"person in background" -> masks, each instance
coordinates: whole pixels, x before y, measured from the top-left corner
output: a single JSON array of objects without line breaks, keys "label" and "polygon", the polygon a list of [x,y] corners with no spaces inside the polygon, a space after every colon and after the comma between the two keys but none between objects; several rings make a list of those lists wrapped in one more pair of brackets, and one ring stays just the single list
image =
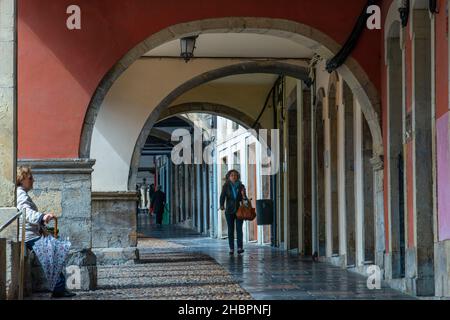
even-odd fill
[{"label": "person in background", "polygon": [[[29,191],[33,189],[34,179],[30,167],[24,166],[20,166],[17,170],[16,182],[17,190],[17,206],[18,210],[26,209],[25,243],[29,250],[33,250],[33,245],[42,237],[41,233],[45,232],[44,225],[49,223],[51,220],[55,219],[55,215],[51,213],[44,214],[40,212],[28,193]],[[65,276],[61,273],[58,281],[52,293],[52,298],[63,298],[76,296],[75,294],[68,291],[65,286],[66,282]]]},{"label": "person in background", "polygon": [[224,210],[228,228],[228,238],[230,251],[230,255],[234,255],[234,237],[235,229],[236,227],[237,238],[238,254],[244,253],[243,244],[243,220],[238,220],[236,214],[241,202],[247,199],[245,187],[240,180],[240,173],[236,170],[231,170],[225,175],[225,180],[220,197],[220,210]]},{"label": "person in background", "polygon": [[157,225],[161,227],[162,226],[162,222],[163,216],[166,200],[166,195],[162,190],[161,191],[162,187],[158,185],[157,190],[154,194],[151,202],[153,211],[156,215],[156,221]]},{"label": "person in background", "polygon": [[141,209],[145,211],[147,210],[148,206],[147,188],[146,180],[144,177],[143,181],[143,185],[142,183],[140,190],[141,194]]},{"label": "person in background", "polygon": [[153,209],[152,200],[154,195],[156,191],[155,190],[155,185],[152,183],[149,188],[149,200],[150,198],[149,210],[150,214],[153,214],[152,207]]}]

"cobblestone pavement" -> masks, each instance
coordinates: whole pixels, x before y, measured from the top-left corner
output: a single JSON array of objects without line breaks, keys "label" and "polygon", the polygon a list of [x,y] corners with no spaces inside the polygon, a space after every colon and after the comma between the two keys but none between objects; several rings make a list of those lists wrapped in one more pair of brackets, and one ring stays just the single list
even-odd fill
[{"label": "cobblestone pavement", "polygon": [[[245,246],[245,253],[241,256],[229,256],[227,241],[202,237],[194,231],[172,226],[165,226],[159,228],[149,223],[139,230],[140,238],[138,246],[140,257],[139,263],[116,266],[98,266],[99,290],[79,293],[75,299],[187,299],[204,300],[209,299],[308,300],[374,300],[414,299],[386,286],[379,290],[368,290],[366,283],[366,278],[358,274],[324,263],[315,263],[308,259],[268,246],[249,244]],[[32,299],[47,299],[49,294],[34,295]]]},{"label": "cobblestone pavement", "polygon": [[[243,255],[230,257],[228,253],[228,242],[224,240],[219,240],[202,237],[190,230],[169,226],[164,226],[160,229],[152,226],[146,228],[142,235],[163,239],[172,243],[185,246],[185,251],[205,254],[210,256],[229,272],[241,287],[251,294],[253,299],[262,300],[393,300],[406,300],[415,298],[383,285],[381,290],[368,290],[367,285],[367,279],[363,276],[331,265],[327,263],[315,263],[309,258],[304,258],[294,254],[289,254],[282,250],[268,246],[262,246],[254,244],[247,244]],[[139,252],[145,252],[150,249],[143,248]]]},{"label": "cobblestone pavement", "polygon": [[[251,299],[250,295],[238,285],[229,273],[209,256],[204,254],[185,251],[182,245],[176,245],[176,252],[173,244],[160,240],[155,240],[159,247],[153,247],[140,254],[140,259],[136,264],[98,266],[98,290],[87,292],[81,292],[73,299],[82,300],[130,300],[147,299],[156,300],[160,299],[169,300],[219,300],[223,299],[230,300],[242,300]],[[49,299],[49,293],[35,294],[31,299]],[[146,244],[152,243],[151,239],[147,239]]]}]

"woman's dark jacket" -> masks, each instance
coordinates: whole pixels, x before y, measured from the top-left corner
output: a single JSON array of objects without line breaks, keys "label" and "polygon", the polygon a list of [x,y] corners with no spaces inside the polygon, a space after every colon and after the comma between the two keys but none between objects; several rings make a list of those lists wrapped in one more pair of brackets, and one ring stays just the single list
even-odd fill
[{"label": "woman's dark jacket", "polygon": [[160,191],[156,191],[153,195],[152,199],[151,200],[153,211],[153,212],[157,214],[159,213],[163,213],[166,200],[166,196],[164,192]]},{"label": "woman's dark jacket", "polygon": [[[231,182],[227,182],[222,186],[222,191],[220,197],[220,208],[224,207],[225,209],[225,213],[228,214],[236,214],[237,211],[240,206],[240,203],[243,199],[242,195],[242,191],[243,189],[245,193],[245,187],[241,182],[240,184],[237,195],[236,199],[234,199]],[[225,203],[226,201],[226,205],[225,207]]]}]

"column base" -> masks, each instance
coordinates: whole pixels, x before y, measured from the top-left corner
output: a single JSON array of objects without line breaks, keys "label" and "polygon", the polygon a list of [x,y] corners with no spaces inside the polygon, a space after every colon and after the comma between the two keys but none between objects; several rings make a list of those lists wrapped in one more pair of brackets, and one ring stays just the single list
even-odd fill
[{"label": "column base", "polygon": [[[71,250],[68,257],[65,270],[63,272],[66,277],[66,287],[71,291],[89,291],[97,289],[97,274],[96,257],[90,249],[84,249],[82,250]],[[49,291],[47,279],[37,258],[32,251],[28,251],[29,259],[30,260],[32,291],[35,292],[45,292]]]}]

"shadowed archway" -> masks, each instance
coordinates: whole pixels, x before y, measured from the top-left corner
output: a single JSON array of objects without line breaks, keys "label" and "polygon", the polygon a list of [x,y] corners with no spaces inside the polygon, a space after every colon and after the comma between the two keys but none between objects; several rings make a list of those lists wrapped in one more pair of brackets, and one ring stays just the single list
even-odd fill
[{"label": "shadowed archway", "polygon": [[203,113],[215,115],[220,116],[225,116],[229,119],[245,127],[257,129],[262,128],[261,124],[259,122],[255,124],[256,119],[249,116],[236,108],[221,104],[205,102],[189,102],[170,106],[160,114],[160,119],[164,119],[172,116],[177,114],[190,113]]},{"label": "shadowed archway", "polygon": [[[309,70],[305,67],[298,65],[276,61],[257,61],[255,62],[247,62],[239,63],[209,71],[193,78],[175,89],[160,102],[151,113],[141,131],[135,145],[131,161],[128,183],[129,188],[132,188],[135,184],[136,169],[139,163],[140,155],[140,150],[145,143],[146,139],[154,125],[160,118],[163,112],[170,108],[170,105],[179,97],[190,90],[205,83],[225,77],[233,75],[252,74],[257,74],[261,73],[283,75],[305,81],[309,78]],[[238,115],[234,110],[231,117]],[[227,116],[226,112],[220,112],[220,114]]]}]

